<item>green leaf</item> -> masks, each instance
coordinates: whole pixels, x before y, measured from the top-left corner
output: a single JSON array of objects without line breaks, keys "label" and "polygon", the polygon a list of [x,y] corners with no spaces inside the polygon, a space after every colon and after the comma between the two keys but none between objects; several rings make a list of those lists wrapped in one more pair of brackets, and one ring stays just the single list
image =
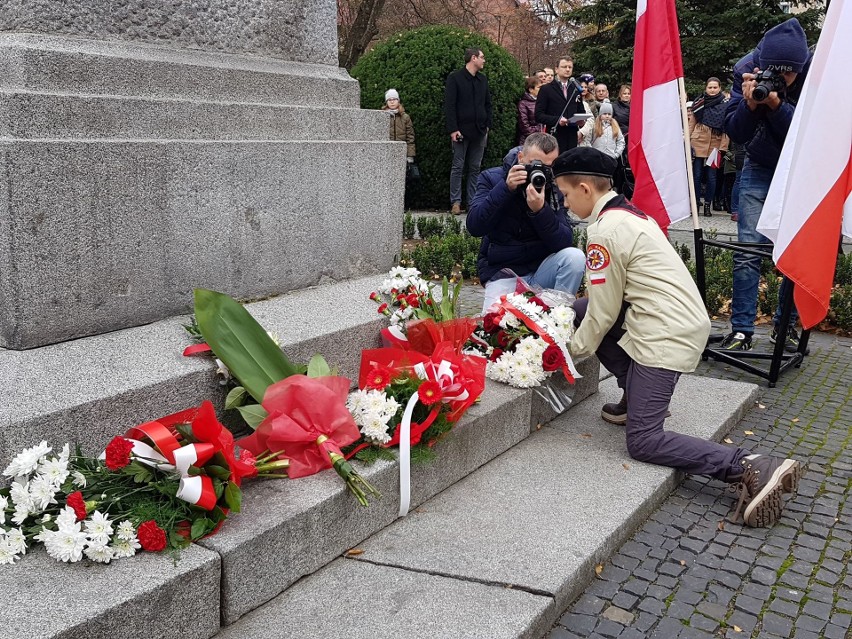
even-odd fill
[{"label": "green leaf", "polygon": [[208,464],[204,466],[204,468],[208,475],[215,477],[219,479],[227,481],[230,477],[231,473],[229,469],[216,465]]},{"label": "green leaf", "polygon": [[247,394],[245,388],[241,386],[237,386],[230,390],[225,401],[225,409],[228,410],[236,408],[244,404]]},{"label": "green leaf", "polygon": [[453,315],[453,302],[449,295],[449,283],[447,277],[444,277],[442,281],[442,298],[440,306],[441,310],[441,320],[445,320],[452,319]]},{"label": "green leaf", "polygon": [[239,513],[241,506],[242,494],[240,488],[234,482],[229,482],[225,490],[224,496],[226,505],[231,511]]},{"label": "green leaf", "polygon": [[195,313],[201,333],[217,357],[227,366],[231,373],[257,402],[261,402],[268,386],[298,372],[297,368],[288,359],[263,328],[243,306],[227,295],[206,289],[195,289]]},{"label": "green leaf", "polygon": [[125,472],[132,475],[134,483],[149,483],[153,478],[153,474],[147,466],[136,461],[134,461],[125,468]]},{"label": "green leaf", "polygon": [[208,521],[204,518],[200,518],[193,521],[191,528],[190,535],[193,540],[197,540],[204,536],[208,529]]},{"label": "green leaf", "polygon": [[258,404],[249,404],[251,405],[241,406],[237,407],[237,408],[244,420],[252,429],[256,429],[260,424],[268,415],[264,408]]},{"label": "green leaf", "polygon": [[312,378],[330,376],[331,372],[330,368],[326,361],[322,355],[316,354],[311,359],[307,368],[307,376]]}]

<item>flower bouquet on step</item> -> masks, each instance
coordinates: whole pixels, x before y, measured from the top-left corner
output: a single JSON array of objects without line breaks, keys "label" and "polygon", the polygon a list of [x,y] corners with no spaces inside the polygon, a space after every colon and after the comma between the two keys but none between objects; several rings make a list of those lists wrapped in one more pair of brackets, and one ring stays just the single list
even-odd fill
[{"label": "flower bouquet on step", "polygon": [[237,409],[254,433],[240,440],[238,444],[265,465],[276,464],[279,470],[291,478],[303,477],[333,467],[362,505],[367,505],[367,495],[379,495],[343,456],[340,449],[359,439],[359,432],[351,415],[346,409],[346,397],[350,381],[335,375],[321,356],[315,356],[306,367],[292,363],[268,334],[243,306],[228,296],[214,291],[196,289],[195,294],[195,314],[199,333],[215,356],[226,367],[234,385],[226,397],[226,409]]},{"label": "flower bouquet on step", "polygon": [[421,272],[414,268],[394,267],[376,291],[370,293],[370,299],[378,304],[378,313],[388,317],[389,327],[381,331],[384,344],[389,347],[405,347],[408,323],[413,320],[432,319],[438,322],[455,318],[458,304],[461,281],[451,288],[447,277],[442,280],[440,297],[435,295],[435,286],[421,277]]},{"label": "flower bouquet on step", "polygon": [[[575,313],[571,307],[569,297],[558,291],[545,290],[536,292],[528,288],[522,280],[518,279],[516,292],[503,295],[482,318],[481,323],[469,345],[488,357],[487,377],[520,388],[539,387],[558,370],[570,384],[579,376],[567,348],[573,334]],[[551,385],[545,385],[546,394],[540,393],[558,413],[564,410],[571,397],[560,397]]]},{"label": "flower bouquet on step", "polygon": [[78,448],[73,454],[68,443],[56,454],[45,441],[18,454],[3,472],[11,484],[0,490],[0,563],[12,563],[37,541],[43,544],[51,557],[63,562],[76,562],[86,557],[100,564],[134,555],[140,549],[153,552],[178,549],[217,530],[230,511],[239,512],[241,504],[240,480],[271,470],[235,457],[232,434],[217,421],[211,403],[205,402],[201,407],[142,424],[113,439],[99,458],[85,457]]}]

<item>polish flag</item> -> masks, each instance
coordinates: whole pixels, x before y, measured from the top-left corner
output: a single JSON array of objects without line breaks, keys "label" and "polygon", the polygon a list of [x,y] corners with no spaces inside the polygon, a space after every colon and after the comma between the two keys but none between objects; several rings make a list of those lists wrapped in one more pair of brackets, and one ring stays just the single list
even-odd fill
[{"label": "polish flag", "polygon": [[[795,282],[794,299],[804,327],[811,328],[824,319],[828,310],[841,232],[852,238],[852,118],[848,109],[852,101],[852,84],[837,79],[848,76],[848,64],[852,57],[852,0],[834,0],[830,4],[810,68],[756,229],[775,243],[773,257],[778,269]],[[835,112],[834,117],[825,118],[826,108]]]},{"label": "polish flag", "polygon": [[721,168],[722,163],[722,155],[718,148],[713,148],[707,158],[705,162],[705,166],[715,169]]},{"label": "polish flag", "polygon": [[634,204],[656,220],[665,232],[670,224],[689,217],[691,212],[681,104],[677,80],[683,76],[683,70],[678,25],[674,0],[638,0],[632,85],[631,121],[628,153],[629,161],[635,177]]}]

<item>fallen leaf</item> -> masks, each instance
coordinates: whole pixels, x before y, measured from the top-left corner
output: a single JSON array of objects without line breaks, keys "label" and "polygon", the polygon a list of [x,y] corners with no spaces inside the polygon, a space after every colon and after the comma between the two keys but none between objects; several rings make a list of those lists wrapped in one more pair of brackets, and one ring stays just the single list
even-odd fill
[{"label": "fallen leaf", "polygon": [[744,433],[745,435],[749,436],[754,435],[754,432],[749,430],[745,430]]},{"label": "fallen leaf", "polygon": [[742,628],[734,624],[733,627],[734,632],[736,633],[740,633],[742,632]]},{"label": "fallen leaf", "polygon": [[724,520],[720,520],[717,525],[717,529],[721,531],[722,531],[725,529],[724,524]]},{"label": "fallen leaf", "polygon": [[603,565],[601,564],[599,564],[595,566],[595,571],[596,575],[600,575],[601,574],[603,570]]},{"label": "fallen leaf", "polygon": [[364,550],[357,548],[356,548],[348,550],[345,554],[347,556],[355,556],[360,555],[364,553]]},{"label": "fallen leaf", "polygon": [[723,441],[728,444],[733,444],[733,440],[732,440],[729,438],[725,438]]},{"label": "fallen leaf", "polygon": [[680,565],[682,566],[686,566],[686,561],[684,560],[680,560]]},{"label": "fallen leaf", "polygon": [[536,430],[540,430],[542,428],[542,424],[540,423],[536,425]]},{"label": "fallen leaf", "polygon": [[629,464],[625,463],[622,464],[622,465],[625,470],[629,470],[630,468]]},{"label": "fallen leaf", "polygon": [[758,403],[758,408],[761,409],[765,409],[766,407],[766,406],[760,403]]},{"label": "fallen leaf", "polygon": [[590,433],[583,433],[579,436],[586,438],[591,438],[592,436],[592,434]]},{"label": "fallen leaf", "polygon": [[795,418],[793,419],[792,420],[793,423],[797,423],[801,420],[799,418]]}]

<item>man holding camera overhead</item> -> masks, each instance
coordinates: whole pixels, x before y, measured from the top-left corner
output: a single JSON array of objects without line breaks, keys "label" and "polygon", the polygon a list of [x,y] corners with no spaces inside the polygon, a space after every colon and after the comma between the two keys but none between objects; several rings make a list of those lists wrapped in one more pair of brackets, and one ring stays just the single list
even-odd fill
[{"label": "man holding camera overhead", "polygon": [[[769,242],[756,229],[769,188],[812,58],[804,31],[797,20],[793,18],[767,31],[757,47],[735,64],[733,86],[725,118],[725,131],[734,143],[746,144],[746,158],[741,175],[738,238],[739,242]],[[731,333],[722,341],[722,347],[729,350],[751,350],[756,314],[761,257],[734,252]],[[779,335],[782,301],[792,293],[792,283],[785,277],[779,292],[779,304],[773,319],[775,323],[769,341],[784,340],[786,350],[793,353],[799,348],[799,338],[794,326],[798,316],[794,306],[787,335]]]},{"label": "man holding camera overhead", "polygon": [[466,224],[471,235],[482,238],[477,266],[480,281],[485,286],[484,313],[501,295],[515,291],[514,274],[522,277],[530,285],[560,290],[575,295],[585,272],[585,254],[572,246],[572,229],[565,209],[558,200],[550,167],[559,154],[558,142],[551,134],[533,133],[527,137],[523,146],[512,150],[504,159],[504,166],[488,169],[480,174],[476,192],[469,209]]}]

